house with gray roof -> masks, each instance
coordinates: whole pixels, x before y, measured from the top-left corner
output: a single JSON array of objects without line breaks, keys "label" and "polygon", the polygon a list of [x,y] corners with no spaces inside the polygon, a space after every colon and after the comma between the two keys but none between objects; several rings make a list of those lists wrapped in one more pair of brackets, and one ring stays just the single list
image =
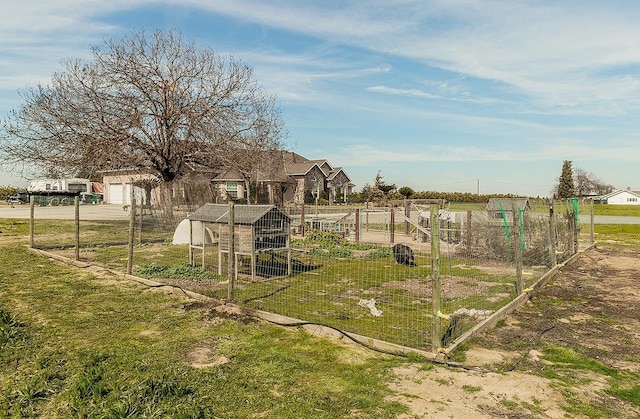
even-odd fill
[{"label": "house with gray roof", "polygon": [[244,175],[237,170],[224,171],[214,177],[213,182],[219,192],[219,201],[223,201],[230,197],[237,199],[247,199],[247,184],[251,188],[255,188],[255,192],[251,190],[251,196],[255,198],[254,204],[274,204],[278,205],[287,203],[300,204],[304,202],[305,196],[309,193],[318,198],[326,194],[330,204],[342,202],[346,202],[355,185],[342,167],[334,167],[326,160],[310,160],[294,152],[282,151],[272,151],[264,161],[263,166],[256,169],[256,173]]}]

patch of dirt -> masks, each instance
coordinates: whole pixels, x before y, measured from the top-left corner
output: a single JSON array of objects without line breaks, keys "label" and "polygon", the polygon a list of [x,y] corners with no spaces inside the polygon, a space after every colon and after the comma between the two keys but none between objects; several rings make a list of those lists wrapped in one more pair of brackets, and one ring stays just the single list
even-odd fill
[{"label": "patch of dirt", "polygon": [[[559,408],[562,398],[555,391],[548,380],[537,376],[516,372],[508,374],[502,374],[494,372],[479,372],[439,367],[424,371],[414,366],[397,368],[395,372],[400,378],[389,387],[400,395],[392,398],[409,406],[411,410],[411,414],[401,416],[401,418],[471,418],[492,417],[519,418],[538,417],[561,418],[566,414]],[[531,416],[531,412],[522,406],[534,406],[537,412],[544,416]]]},{"label": "patch of dirt", "polygon": [[591,248],[563,268],[524,305],[509,316],[500,325],[473,339],[463,364],[470,369],[439,366],[423,370],[413,366],[396,369],[397,379],[390,386],[396,393],[393,399],[406,404],[412,410],[405,417],[454,418],[545,418],[586,417],[564,410],[569,403],[565,395],[570,394],[583,403],[603,409],[601,417],[640,417],[640,408],[604,393],[610,386],[606,377],[590,371],[573,371],[576,385],[567,388],[566,384],[543,378],[542,373],[549,364],[544,358],[545,349],[554,346],[565,347],[614,369],[640,373],[640,251]]},{"label": "patch of dirt", "polygon": [[592,249],[582,254],[575,262],[564,267],[554,279],[532,296],[531,300],[512,315],[506,326],[497,328],[480,337],[479,341],[485,346],[508,349],[516,339],[532,350],[551,345],[562,345],[613,368],[621,368],[640,373],[640,260],[636,254],[613,252],[603,249]]},{"label": "patch of dirt", "polygon": [[207,309],[203,313],[203,317],[206,319],[231,319],[246,324],[253,323],[259,320],[248,313],[241,307],[233,305],[220,304]]},{"label": "patch of dirt", "polygon": [[499,276],[514,276],[514,269],[513,265],[505,264],[500,264],[496,262],[492,264],[486,259],[482,265],[457,265],[453,266],[454,268],[465,269],[474,269],[479,270],[488,274]]},{"label": "patch of dirt", "polygon": [[[466,277],[452,276],[448,275],[442,286],[441,292],[444,299],[464,298],[470,295],[484,295],[491,286],[496,285],[494,283],[479,281],[471,281]],[[426,300],[431,299],[433,286],[430,280],[428,282],[423,280],[410,278],[403,281],[389,281],[382,284],[382,289],[392,288],[397,289],[401,289],[412,295],[418,296]]]}]

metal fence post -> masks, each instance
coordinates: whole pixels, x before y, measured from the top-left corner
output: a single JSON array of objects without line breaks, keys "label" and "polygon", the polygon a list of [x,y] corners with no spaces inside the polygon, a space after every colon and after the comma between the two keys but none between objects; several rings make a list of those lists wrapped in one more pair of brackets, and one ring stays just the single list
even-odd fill
[{"label": "metal fence post", "polygon": [[440,270],[440,254],[439,243],[440,239],[439,226],[439,205],[432,203],[430,212],[431,234],[431,245],[432,277],[432,348],[433,352],[437,352],[441,346],[442,327],[441,326],[441,293]]}]

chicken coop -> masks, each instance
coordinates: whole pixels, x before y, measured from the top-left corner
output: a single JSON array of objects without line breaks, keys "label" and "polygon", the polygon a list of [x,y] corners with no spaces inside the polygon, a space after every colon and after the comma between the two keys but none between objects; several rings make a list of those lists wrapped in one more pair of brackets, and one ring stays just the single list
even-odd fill
[{"label": "chicken coop", "polygon": [[[261,254],[269,253],[272,255],[276,252],[286,252],[286,274],[291,275],[290,217],[273,205],[234,205],[232,217],[229,215],[230,206],[225,204],[205,204],[188,217],[190,223],[201,222],[204,226],[203,231],[208,229],[217,233],[218,241],[218,273],[222,274],[223,264],[222,266],[223,257],[234,257],[235,267],[234,277],[238,278],[239,268],[239,258],[245,256],[250,259],[250,271],[252,280],[256,279],[258,262]],[[201,249],[203,256],[206,241],[191,239],[190,244],[190,259],[193,263],[195,249]],[[234,236],[233,255],[229,255],[230,251],[230,242],[229,238],[230,230],[230,218],[233,219],[233,230]]]}]

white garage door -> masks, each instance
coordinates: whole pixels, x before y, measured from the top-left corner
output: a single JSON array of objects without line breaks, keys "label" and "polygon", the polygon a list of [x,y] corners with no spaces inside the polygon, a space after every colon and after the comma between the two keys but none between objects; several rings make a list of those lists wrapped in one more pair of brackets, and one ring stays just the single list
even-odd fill
[{"label": "white garage door", "polygon": [[121,184],[109,184],[108,195],[108,199],[110,204],[118,204],[122,205],[124,203],[123,200],[123,185]]},{"label": "white garage door", "polygon": [[[108,204],[131,205],[131,184],[108,184]],[[136,202],[144,202],[144,189],[137,187],[134,188],[136,195]]]}]

